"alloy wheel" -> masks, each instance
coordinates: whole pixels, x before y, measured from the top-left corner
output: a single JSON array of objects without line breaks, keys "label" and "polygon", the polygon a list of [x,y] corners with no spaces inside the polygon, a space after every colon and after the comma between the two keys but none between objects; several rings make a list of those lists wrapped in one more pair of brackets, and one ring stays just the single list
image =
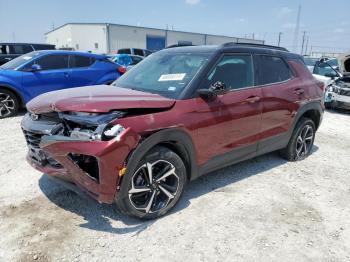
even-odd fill
[{"label": "alloy wheel", "polygon": [[175,197],[178,191],[179,185],[179,179],[174,166],[170,162],[163,160],[159,160],[152,163],[148,162],[142,165],[134,174],[131,181],[131,188],[128,192],[130,201],[134,208],[144,213],[154,213],[166,208]]},{"label": "alloy wheel", "polygon": [[296,145],[296,158],[299,159],[307,155],[310,151],[312,147],[314,136],[314,131],[311,125],[305,125],[297,138]]},{"label": "alloy wheel", "polygon": [[0,93],[0,117],[6,117],[12,114],[12,113],[15,109],[15,102],[13,98],[8,94],[4,93]]}]

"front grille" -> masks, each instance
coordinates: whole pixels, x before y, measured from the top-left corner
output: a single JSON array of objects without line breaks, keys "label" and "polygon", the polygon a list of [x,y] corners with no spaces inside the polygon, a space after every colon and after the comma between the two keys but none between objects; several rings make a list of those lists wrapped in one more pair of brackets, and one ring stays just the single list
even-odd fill
[{"label": "front grille", "polygon": [[339,94],[340,95],[346,96],[350,96],[350,90],[348,90],[340,89]]},{"label": "front grille", "polygon": [[42,150],[41,150],[39,145],[41,141],[41,139],[43,135],[32,132],[25,130],[23,130],[24,135],[26,140],[29,151],[29,155],[31,158],[33,160],[42,166],[50,165],[51,166],[55,168],[62,168],[62,165],[55,160],[49,156]]},{"label": "front grille", "polygon": [[28,146],[38,149],[40,148],[39,146],[41,139],[42,135],[40,134],[38,134],[24,130],[23,130],[25,138],[27,142]]}]

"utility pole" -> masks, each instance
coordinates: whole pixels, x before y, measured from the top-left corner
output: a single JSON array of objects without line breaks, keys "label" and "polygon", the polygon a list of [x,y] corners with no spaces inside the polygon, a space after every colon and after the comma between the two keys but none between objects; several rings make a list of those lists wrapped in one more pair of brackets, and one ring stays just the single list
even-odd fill
[{"label": "utility pole", "polygon": [[281,38],[281,37],[283,33],[281,32],[279,32],[278,37],[278,46],[280,46]]},{"label": "utility pole", "polygon": [[306,31],[303,31],[302,44],[301,51],[301,55],[305,54],[304,53],[304,45],[305,41]]},{"label": "utility pole", "polygon": [[309,36],[307,36],[306,40],[306,44],[305,47],[306,45],[305,49],[305,53],[303,54],[307,55],[308,46],[309,40]]},{"label": "utility pole", "polygon": [[300,4],[298,8],[298,12],[297,19],[295,29],[293,43],[293,51],[296,52],[297,52],[297,47],[299,31],[300,23],[301,7],[301,6]]}]

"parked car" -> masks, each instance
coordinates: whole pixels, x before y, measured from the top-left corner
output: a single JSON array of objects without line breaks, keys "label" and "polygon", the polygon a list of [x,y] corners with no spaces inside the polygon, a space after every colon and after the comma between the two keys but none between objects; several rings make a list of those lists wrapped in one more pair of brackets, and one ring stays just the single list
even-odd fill
[{"label": "parked car", "polygon": [[20,107],[24,106],[29,101],[40,94],[52,91],[67,88],[99,84],[110,84],[120,76],[126,69],[110,61],[104,56],[94,54],[66,51],[55,50],[53,51],[37,51],[26,54],[14,59],[0,67],[0,118],[3,118],[15,115]]},{"label": "parked car", "polygon": [[151,54],[152,54],[152,51],[144,49],[136,48],[122,48],[124,49],[119,49],[117,52],[117,54],[127,54],[141,56],[146,57]]},{"label": "parked car", "polygon": [[39,44],[19,43],[0,43],[0,65],[4,64],[15,58],[27,53],[29,53],[33,51],[42,50],[53,50],[55,49],[55,45],[47,44]]},{"label": "parked car", "polygon": [[123,66],[128,69],[129,69],[134,66],[140,62],[144,59],[144,57],[135,55],[122,54],[118,54],[116,55],[111,57],[111,60],[116,63]]},{"label": "parked car", "polygon": [[27,104],[29,112],[22,120],[22,128],[29,147],[27,159],[33,167],[75,190],[86,193],[102,203],[115,203],[123,213],[141,218],[154,218],[165,214],[177,203],[187,182],[212,171],[271,151],[280,150],[282,156],[291,161],[302,160],[311,154],[316,131],[321,123],[323,112],[323,84],[315,80],[306,67],[301,56],[288,52],[281,48],[261,45],[228,43],[220,46],[202,46],[165,49],[153,54],[109,86],[96,86],[57,91],[41,95]]},{"label": "parked car", "polygon": [[304,61],[307,67],[311,73],[313,72],[314,68],[314,67],[316,63],[319,59],[318,58],[314,58],[306,56],[304,56]]},{"label": "parked car", "polygon": [[330,84],[326,85],[325,97],[324,101],[327,108],[339,108],[350,109],[350,54],[345,54],[334,61],[333,59],[322,60],[316,63],[314,70],[314,75],[316,78],[320,78],[320,76],[327,79]]}]

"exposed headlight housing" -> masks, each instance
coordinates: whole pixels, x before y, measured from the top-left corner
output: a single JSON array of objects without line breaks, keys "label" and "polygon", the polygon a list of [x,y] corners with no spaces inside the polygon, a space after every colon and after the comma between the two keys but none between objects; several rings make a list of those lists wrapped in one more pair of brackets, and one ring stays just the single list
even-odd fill
[{"label": "exposed headlight housing", "polygon": [[104,132],[104,135],[107,137],[111,138],[115,137],[119,138],[118,137],[125,129],[122,125],[118,124],[116,125],[106,129]]},{"label": "exposed headlight housing", "polygon": [[63,119],[66,127],[66,133],[72,138],[79,140],[87,141],[92,140],[109,140],[113,138],[118,137],[125,129],[124,127],[118,124],[114,126],[111,125],[111,122],[115,119],[123,117],[127,113],[120,111],[115,111],[110,113],[91,113],[79,112],[59,113],[60,118]]}]

